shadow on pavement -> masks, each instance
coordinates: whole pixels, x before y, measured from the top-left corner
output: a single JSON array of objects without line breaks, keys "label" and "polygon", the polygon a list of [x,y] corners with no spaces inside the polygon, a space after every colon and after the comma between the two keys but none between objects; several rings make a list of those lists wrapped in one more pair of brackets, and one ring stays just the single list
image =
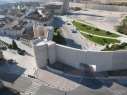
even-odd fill
[{"label": "shadow on pavement", "polygon": [[[65,66],[63,65],[58,65],[60,63],[57,63],[57,65],[48,65],[49,66],[52,68],[57,70],[60,71],[65,72],[61,74],[60,74],[53,72],[54,73],[67,79],[71,80],[80,84],[91,89],[96,89],[94,90],[99,89],[103,88],[101,87],[112,88],[110,87],[115,86],[114,84],[120,85],[121,88],[121,86],[127,88],[127,78],[121,79],[120,77],[112,78],[107,77],[103,76],[97,77],[96,74],[86,73],[88,74],[82,73],[84,72],[79,72],[79,74],[83,77],[78,77],[70,76],[69,73],[70,75],[73,70],[74,72],[74,68],[70,67],[72,68],[68,67],[70,69],[64,69],[65,67],[67,68],[65,64]],[[51,72],[53,71],[47,70]]]},{"label": "shadow on pavement", "polygon": [[12,83],[17,79],[24,73],[25,69],[21,67],[19,67],[15,61],[14,63],[12,59],[11,61],[6,60],[1,62],[0,63],[0,79],[4,81],[11,82]]},{"label": "shadow on pavement", "polygon": [[18,91],[14,89],[4,86],[4,85],[0,80],[0,95],[20,95]]}]

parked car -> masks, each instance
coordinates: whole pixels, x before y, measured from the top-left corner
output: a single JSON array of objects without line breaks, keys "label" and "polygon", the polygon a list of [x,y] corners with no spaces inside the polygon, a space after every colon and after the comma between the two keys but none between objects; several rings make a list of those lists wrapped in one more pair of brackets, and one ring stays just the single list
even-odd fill
[{"label": "parked car", "polygon": [[71,23],[67,23],[67,25],[71,25]]},{"label": "parked car", "polygon": [[77,31],[76,30],[72,30],[72,33],[77,33]]},{"label": "parked car", "polygon": [[19,55],[23,55],[23,57],[26,53],[26,51],[24,50],[18,49],[17,51]]},{"label": "parked car", "polygon": [[9,62],[7,63],[12,64],[17,64],[15,60],[11,59],[7,61]]},{"label": "parked car", "polygon": [[7,50],[7,47],[0,47],[0,50]]}]

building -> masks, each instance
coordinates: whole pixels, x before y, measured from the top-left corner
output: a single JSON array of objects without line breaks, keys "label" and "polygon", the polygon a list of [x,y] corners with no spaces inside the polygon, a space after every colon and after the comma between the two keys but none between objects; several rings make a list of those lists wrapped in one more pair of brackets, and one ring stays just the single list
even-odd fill
[{"label": "building", "polygon": [[63,4],[62,2],[52,2],[45,5],[46,10],[50,11],[52,14],[64,14],[68,13],[69,7],[69,0],[63,0]]},{"label": "building", "polygon": [[40,38],[38,37],[45,38],[47,35],[47,31],[45,27],[43,26],[37,25],[33,25],[34,38]]},{"label": "building", "polygon": [[60,2],[53,2],[49,3],[45,5],[45,9],[47,10],[52,14],[61,14],[62,12],[62,3]]},{"label": "building", "polygon": [[63,2],[62,13],[65,14],[68,12],[69,8],[69,0],[63,0]]},{"label": "building", "polygon": [[43,39],[52,40],[53,36],[53,27],[49,26],[35,25],[33,27],[34,38],[39,38]]},{"label": "building", "polygon": [[51,13],[49,12],[50,11],[42,7],[38,7],[34,10],[32,10],[34,11],[29,14],[27,15],[29,16],[25,16],[30,20],[34,20],[47,25],[48,24],[50,24],[51,20],[52,22],[53,17]]},{"label": "building", "polygon": [[33,26],[34,25],[30,24],[25,27],[23,32],[21,36],[23,39],[32,40],[34,35],[33,30]]}]

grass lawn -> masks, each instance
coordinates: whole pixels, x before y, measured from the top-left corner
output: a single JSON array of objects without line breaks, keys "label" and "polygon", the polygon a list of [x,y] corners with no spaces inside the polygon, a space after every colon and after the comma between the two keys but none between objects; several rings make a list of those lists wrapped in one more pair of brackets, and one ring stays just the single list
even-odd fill
[{"label": "grass lawn", "polygon": [[105,38],[95,36],[89,35],[82,33],[82,35],[92,41],[101,45],[109,44],[114,43],[120,43],[120,41],[115,39]]},{"label": "grass lawn", "polygon": [[108,31],[103,30],[89,25],[83,24],[77,21],[73,21],[74,26],[75,25],[78,30],[86,32],[92,34],[101,36],[112,37],[119,37],[119,35],[112,33],[111,33]]}]

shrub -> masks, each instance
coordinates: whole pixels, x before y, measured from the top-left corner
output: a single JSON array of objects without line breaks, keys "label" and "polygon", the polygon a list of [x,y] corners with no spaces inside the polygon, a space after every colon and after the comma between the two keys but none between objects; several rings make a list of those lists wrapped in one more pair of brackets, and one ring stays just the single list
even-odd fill
[{"label": "shrub", "polygon": [[108,51],[113,50],[115,50],[126,49],[127,45],[127,43],[124,43],[120,44],[113,44],[110,48],[107,44],[104,50],[105,51],[106,50],[110,50]]},{"label": "shrub", "polygon": [[107,36],[108,35],[110,35],[112,34],[108,31],[106,31]]}]

